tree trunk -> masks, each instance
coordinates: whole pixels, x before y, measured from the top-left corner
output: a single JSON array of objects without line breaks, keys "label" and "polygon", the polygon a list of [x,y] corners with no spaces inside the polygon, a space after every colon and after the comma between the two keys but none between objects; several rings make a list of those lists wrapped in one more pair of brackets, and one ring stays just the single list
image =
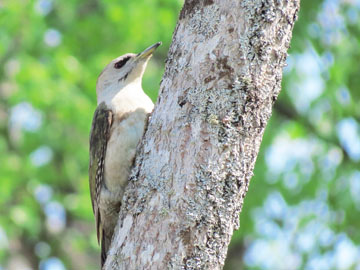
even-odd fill
[{"label": "tree trunk", "polygon": [[121,269],[222,269],[233,230],[239,228],[239,215],[253,170],[265,127],[271,114],[273,104],[279,93],[284,65],[299,4],[299,0],[186,0],[177,24],[170,49],[157,103],[138,153],[130,182],[126,190],[115,235],[105,268],[106,270]]}]

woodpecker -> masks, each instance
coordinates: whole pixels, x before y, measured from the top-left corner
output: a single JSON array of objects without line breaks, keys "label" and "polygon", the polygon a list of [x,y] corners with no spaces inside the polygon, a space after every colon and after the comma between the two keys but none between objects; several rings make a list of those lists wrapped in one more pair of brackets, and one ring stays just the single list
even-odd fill
[{"label": "woodpecker", "polygon": [[96,224],[98,242],[101,247],[101,268],[104,265],[117,221],[123,194],[126,186],[138,143],[142,137],[148,115],[153,109],[153,102],[142,90],[142,77],[148,62],[154,52],[162,43],[158,42],[137,55],[129,53],[112,60],[104,69],[99,76],[96,83],[97,105],[93,118],[90,139],[89,181],[92,205]]}]

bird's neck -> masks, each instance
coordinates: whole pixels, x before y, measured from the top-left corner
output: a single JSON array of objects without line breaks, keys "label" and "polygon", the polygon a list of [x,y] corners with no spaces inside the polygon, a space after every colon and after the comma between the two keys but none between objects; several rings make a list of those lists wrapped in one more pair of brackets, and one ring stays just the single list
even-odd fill
[{"label": "bird's neck", "polygon": [[136,93],[134,92],[142,91],[141,80],[137,80],[129,83],[121,83],[113,85],[107,86],[99,95],[97,99],[97,101],[98,105],[102,103],[103,101],[109,107],[113,107],[114,103],[118,103],[118,100],[125,99],[123,98],[129,95],[134,94]]}]

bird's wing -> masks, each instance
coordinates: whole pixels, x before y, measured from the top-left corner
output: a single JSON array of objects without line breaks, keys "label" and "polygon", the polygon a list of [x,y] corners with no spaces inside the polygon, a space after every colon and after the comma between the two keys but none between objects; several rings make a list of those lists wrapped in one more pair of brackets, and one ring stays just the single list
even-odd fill
[{"label": "bird's wing", "polygon": [[112,123],[113,117],[112,111],[107,108],[103,101],[96,109],[94,114],[90,136],[90,146],[89,175],[89,179],[91,198],[93,210],[95,217],[97,232],[97,238],[99,243],[102,238],[101,218],[99,210],[100,196],[101,189],[104,184],[104,177],[105,157],[107,145],[110,135],[110,131]]}]

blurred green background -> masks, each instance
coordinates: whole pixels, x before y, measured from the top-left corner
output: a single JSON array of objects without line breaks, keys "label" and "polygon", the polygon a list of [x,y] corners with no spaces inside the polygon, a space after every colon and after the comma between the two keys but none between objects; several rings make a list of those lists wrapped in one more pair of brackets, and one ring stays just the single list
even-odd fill
[{"label": "blurred green background", "polygon": [[[143,0],[139,1],[91,0],[0,0],[0,262],[0,270],[34,269],[49,270],[80,269],[98,269],[99,255],[88,185],[88,139],[92,116],[96,106],[95,85],[98,74],[111,59],[128,52],[136,53],[158,41],[164,42],[150,62],[143,81],[143,87],[150,97],[155,101],[173,31],[183,0]],[[271,270],[310,269],[360,269],[360,173],[359,169],[360,153],[360,88],[360,0],[302,0],[300,14],[294,30],[288,65],[284,70],[283,88],[266,131],[241,216],[241,228],[234,234],[224,269],[267,269]]]}]

